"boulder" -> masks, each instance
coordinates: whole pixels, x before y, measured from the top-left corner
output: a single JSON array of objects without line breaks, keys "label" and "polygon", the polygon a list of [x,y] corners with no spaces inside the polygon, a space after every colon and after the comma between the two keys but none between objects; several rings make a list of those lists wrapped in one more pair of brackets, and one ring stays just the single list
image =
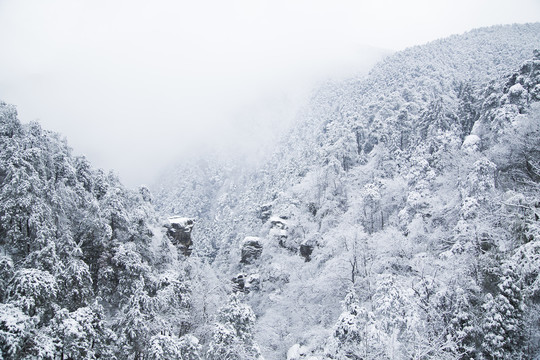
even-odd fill
[{"label": "boulder", "polygon": [[241,254],[241,263],[246,264],[252,264],[258,259],[259,259],[262,253],[263,247],[261,243],[260,238],[256,237],[247,237],[242,241]]},{"label": "boulder", "polygon": [[166,230],[167,229],[166,233],[172,244],[176,246],[185,256],[191,255],[193,242],[192,243],[191,234],[194,224],[194,220],[190,218],[182,217],[178,216],[168,217],[168,221],[165,225]]}]

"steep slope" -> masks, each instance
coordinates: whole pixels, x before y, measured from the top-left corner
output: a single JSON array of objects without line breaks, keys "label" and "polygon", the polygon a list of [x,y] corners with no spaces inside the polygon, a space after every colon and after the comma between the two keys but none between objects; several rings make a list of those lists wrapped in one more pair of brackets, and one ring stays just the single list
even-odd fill
[{"label": "steep slope", "polygon": [[[258,316],[256,338],[267,358],[284,358],[288,348],[297,342],[296,350],[327,358],[467,358],[532,357],[538,346],[534,322],[538,320],[536,292],[536,254],[538,202],[538,59],[533,57],[533,50],[540,47],[540,23],[481,29],[397,53],[376,66],[368,77],[324,85],[299,117],[298,125],[289,133],[271,161],[256,170],[240,174],[241,165],[211,164],[211,172],[223,179],[210,187],[216,196],[207,200],[211,210],[200,213],[196,238],[204,252],[224,276],[224,281],[234,276]],[[172,207],[187,209],[184,199],[194,198],[185,182],[206,183],[204,177],[170,178],[167,186],[156,192],[158,208],[169,213]],[[241,263],[242,246],[254,254],[252,240],[242,243],[245,236],[256,236],[263,250],[259,258]],[[193,173],[196,162],[177,171]],[[181,186],[184,192],[178,197],[169,195]],[[343,309],[336,305],[344,298]]]},{"label": "steep slope", "polygon": [[[136,192],[128,190],[120,184],[116,176],[93,169],[85,158],[72,155],[72,151],[58,134],[43,130],[38,123],[20,124],[14,106],[0,104],[0,359],[196,359],[211,346],[210,354],[227,349],[211,339],[224,325],[227,330],[237,325],[226,316],[233,311],[243,311],[243,329],[228,335],[233,345],[252,355],[257,353],[248,331],[252,315],[251,309],[234,298],[214,317],[225,293],[211,270],[197,258],[187,258],[173,246],[174,234],[169,223],[167,234],[155,212],[149,190],[143,186]],[[213,296],[205,293],[208,287],[213,288]],[[212,326],[215,319],[221,322]]]},{"label": "steep slope", "polygon": [[[367,77],[323,85],[315,94],[270,160],[258,167],[221,157],[184,163],[163,180],[154,201],[148,189],[126,190],[114,175],[93,168],[83,157],[74,156],[64,140],[35,123],[20,124],[14,107],[0,102],[0,352],[5,359],[107,358],[115,359],[247,359],[268,358],[459,359],[537,358],[540,351],[540,271],[540,52],[540,23],[481,29],[397,53],[376,66]],[[158,217],[152,203],[164,214]]]}]

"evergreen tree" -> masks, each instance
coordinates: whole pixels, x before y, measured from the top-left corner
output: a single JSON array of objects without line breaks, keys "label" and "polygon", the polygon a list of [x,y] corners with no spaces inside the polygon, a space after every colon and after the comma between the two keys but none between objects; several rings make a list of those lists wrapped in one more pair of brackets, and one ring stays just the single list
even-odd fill
[{"label": "evergreen tree", "polygon": [[523,301],[520,288],[518,286],[517,277],[513,269],[509,266],[505,266],[502,271],[502,275],[498,287],[499,293],[494,296],[490,294],[486,295],[486,300],[482,308],[486,311],[483,325],[484,339],[482,343],[483,354],[488,359],[516,359],[522,356],[523,335],[523,314],[524,310]]},{"label": "evergreen tree", "polygon": [[256,319],[252,309],[247,305],[240,302],[239,295],[233,294],[230,298],[228,304],[221,308],[218,314],[218,323],[216,323],[207,353],[208,359],[257,359],[262,358],[258,347],[254,341],[252,331]]},{"label": "evergreen tree", "polygon": [[359,304],[359,301],[353,289],[351,289],[342,303],[343,311],[339,318],[334,326],[332,336],[327,340],[327,344],[325,348],[325,355],[332,359],[369,359],[384,358],[384,354],[381,352],[382,348],[379,342],[379,334],[375,328],[374,315]]}]

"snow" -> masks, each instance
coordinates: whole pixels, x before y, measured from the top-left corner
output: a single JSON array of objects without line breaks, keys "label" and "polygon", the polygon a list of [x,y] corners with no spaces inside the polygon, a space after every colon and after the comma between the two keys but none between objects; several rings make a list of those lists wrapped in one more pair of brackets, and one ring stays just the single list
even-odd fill
[{"label": "snow", "polygon": [[480,144],[481,140],[479,136],[475,135],[468,135],[463,142],[462,146],[462,150],[466,152],[467,153],[471,154],[477,151],[478,151]]},{"label": "snow", "polygon": [[299,344],[294,344],[287,352],[287,360],[297,360],[305,358],[305,357],[307,353],[307,349],[306,347]]},{"label": "snow", "polygon": [[248,277],[249,280],[258,280],[260,279],[260,275],[258,274],[250,274]]},{"label": "snow", "polygon": [[245,244],[255,242],[260,242],[260,238],[259,237],[251,236],[246,236],[242,242],[242,244]]},{"label": "snow", "polygon": [[179,227],[188,228],[192,228],[194,224],[194,220],[191,218],[184,217],[178,216],[173,216],[168,218],[168,220],[171,225],[175,224],[181,226]]},{"label": "snow", "polygon": [[288,231],[284,229],[271,229],[269,232],[270,237],[271,236],[280,237],[288,237]]},{"label": "snow", "polygon": [[525,90],[521,84],[518,83],[510,87],[509,91],[510,95],[514,96],[518,96],[522,94]]},{"label": "snow", "polygon": [[[60,187],[47,185],[50,173],[38,167],[29,174],[8,172],[35,155],[15,152],[0,159],[0,173],[8,173],[0,212],[12,218],[0,219],[2,229],[21,238],[9,236],[0,249],[0,283],[6,304],[0,304],[0,346],[12,358],[24,358],[29,337],[44,350],[35,358],[80,357],[88,350],[89,357],[200,358],[198,351],[209,350],[209,358],[258,358],[257,342],[268,359],[420,358],[454,358],[497,351],[499,357],[518,358],[500,351],[507,341],[521,342],[520,328],[532,328],[533,340],[538,338],[536,311],[526,312],[530,319],[504,315],[536,299],[540,291],[540,230],[537,182],[518,184],[511,178],[519,172],[504,174],[506,166],[519,171],[514,162],[530,155],[538,166],[537,135],[524,136],[539,110],[519,114],[519,106],[534,97],[518,86],[512,88],[503,106],[498,101],[505,88],[493,87],[495,101],[482,100],[482,85],[472,80],[461,96],[455,86],[464,78],[450,74],[451,66],[437,76],[430,63],[414,59],[402,71],[414,70],[411,77],[400,78],[396,62],[375,72],[384,76],[367,83],[355,82],[352,90],[338,84],[316,98],[313,108],[272,160],[247,169],[235,161],[219,163],[199,161],[170,173],[182,184],[165,187],[155,201],[161,202],[161,223],[149,202],[126,191],[103,174],[81,168],[67,169],[68,178],[58,173]],[[190,238],[197,214],[197,252],[188,258],[182,247]],[[490,286],[478,286],[477,274],[487,266],[494,271]],[[5,150],[18,147],[13,130],[1,128]],[[49,153],[35,164],[55,164],[64,172],[64,159]],[[484,125],[479,134],[461,138],[476,117]],[[99,291],[94,295],[89,269],[99,269]],[[50,201],[31,192],[33,180],[38,191],[53,191]],[[232,286],[235,294],[229,305],[217,310]],[[489,348],[478,342],[495,338],[501,345]],[[32,205],[30,213],[20,217],[20,203]],[[310,262],[302,245],[317,247]],[[506,266],[514,268],[515,274],[499,276]],[[28,256],[22,260],[22,245],[30,245]],[[474,354],[460,353],[471,344]],[[442,94],[440,105],[430,94]],[[108,308],[102,312],[98,293]],[[526,79],[523,86],[530,90],[533,83]],[[399,85],[388,89],[388,78]],[[92,183],[100,197],[92,198]],[[30,146],[36,135],[20,146]],[[201,341],[186,332],[203,335]],[[436,56],[433,50],[421,58]],[[20,229],[26,219],[29,229]],[[440,337],[431,335],[444,328]],[[61,228],[53,223],[56,215]]]},{"label": "snow", "polygon": [[17,307],[11,304],[0,304],[0,323],[2,323],[4,328],[13,333],[19,333],[25,330],[25,324],[30,318],[26,315]]},{"label": "snow", "polygon": [[271,223],[287,225],[287,221],[284,219],[280,217],[276,216],[273,216],[269,219]]}]

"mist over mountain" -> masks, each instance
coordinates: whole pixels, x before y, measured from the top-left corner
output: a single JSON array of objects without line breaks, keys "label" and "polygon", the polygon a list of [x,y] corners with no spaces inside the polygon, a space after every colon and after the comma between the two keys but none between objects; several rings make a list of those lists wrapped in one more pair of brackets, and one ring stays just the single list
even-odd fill
[{"label": "mist over mountain", "polygon": [[[181,211],[197,219],[193,235],[198,239],[194,250],[206,255],[229,277],[259,278],[261,290],[249,293],[248,298],[259,318],[256,326],[263,352],[271,358],[280,358],[294,341],[317,353],[323,353],[328,333],[343,310],[338,305],[350,291],[359,298],[359,305],[366,310],[363,326],[374,326],[377,350],[356,349],[369,357],[414,357],[414,351],[377,327],[377,302],[373,301],[374,291],[388,281],[408,305],[396,305],[394,317],[404,317],[420,299],[408,293],[417,291],[415,283],[432,280],[433,292],[451,291],[450,279],[463,278],[466,300],[481,303],[486,291],[482,287],[482,276],[468,284],[470,278],[454,272],[453,263],[463,261],[459,256],[442,261],[440,257],[455,246],[462,246],[459,233],[465,225],[460,209],[471,201],[486,213],[494,210],[474,197],[468,179],[474,178],[473,163],[480,173],[493,171],[490,186],[496,187],[489,196],[500,197],[513,186],[501,185],[508,177],[488,164],[503,161],[504,156],[493,154],[494,143],[504,141],[494,132],[509,131],[511,120],[488,114],[486,98],[502,96],[508,77],[533,55],[533,50],[538,47],[538,24],[481,29],[409,49],[389,57],[374,67],[368,76],[329,84],[319,89],[299,116],[296,127],[290,132],[265,166],[249,170],[237,162],[208,159],[202,167],[197,160],[180,165],[154,191],[158,208],[166,214]],[[263,247],[261,258],[256,265],[240,265],[243,238],[256,235]],[[444,357],[434,349],[447,347],[447,333],[441,332],[440,343],[424,344],[434,358]],[[409,326],[413,320],[402,319],[399,336],[412,336]],[[483,253],[477,239],[467,256],[476,257]],[[426,315],[418,309],[410,315],[425,325]],[[508,242],[512,234],[502,235],[488,242]],[[434,328],[421,330],[436,333],[448,324],[443,321]],[[381,350],[390,347],[388,341],[395,341],[394,356]],[[491,233],[501,225],[484,225],[482,232]],[[511,107],[518,116],[514,105],[505,104],[499,112],[506,113]],[[471,234],[479,231],[475,223],[466,227]],[[419,339],[412,337],[403,342],[413,344]],[[482,268],[487,265],[474,263],[466,266]],[[535,201],[533,196],[528,204],[533,212]],[[302,250],[311,252],[307,263]],[[469,142],[473,142],[475,151],[468,151]],[[469,273],[465,268],[457,266],[460,272]],[[450,314],[458,309],[447,308]]]},{"label": "mist over mountain", "polygon": [[59,134],[45,130],[38,123],[20,124],[15,106],[0,103],[0,350],[4,359],[532,359],[540,355],[540,23],[482,28],[394,53],[375,65],[367,75],[327,82],[315,90],[275,147],[252,162],[248,156],[232,156],[223,152],[189,158],[170,167],[156,184],[133,191],[123,186],[115,175],[93,168],[87,159],[75,155]]}]

